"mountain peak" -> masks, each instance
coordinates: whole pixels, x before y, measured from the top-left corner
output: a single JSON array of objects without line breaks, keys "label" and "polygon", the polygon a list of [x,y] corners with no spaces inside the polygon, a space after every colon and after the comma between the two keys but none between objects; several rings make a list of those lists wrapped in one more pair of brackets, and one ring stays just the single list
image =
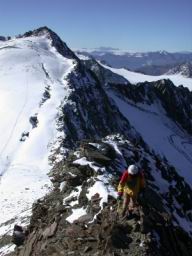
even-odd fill
[{"label": "mountain peak", "polygon": [[32,31],[27,31],[29,32],[24,33],[23,37],[36,36],[38,36],[47,35],[51,37],[54,36],[60,37],[58,35],[49,28],[46,26],[42,26],[44,27],[41,27]]},{"label": "mountain peak", "polygon": [[32,31],[29,31],[25,33],[21,36],[18,37],[24,37],[22,38],[34,36],[35,37],[45,36],[49,39],[51,40],[53,48],[54,46],[58,52],[63,56],[68,58],[72,58],[78,60],[77,56],[69,49],[66,43],[62,41],[62,40],[56,33],[46,26],[42,26],[44,27],[41,27]]}]

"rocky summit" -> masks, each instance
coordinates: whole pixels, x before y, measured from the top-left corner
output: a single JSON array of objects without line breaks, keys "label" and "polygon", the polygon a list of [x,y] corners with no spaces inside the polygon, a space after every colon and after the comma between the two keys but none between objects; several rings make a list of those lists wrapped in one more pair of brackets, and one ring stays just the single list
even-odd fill
[{"label": "rocky summit", "polygon": [[[0,112],[1,121],[0,130],[1,137],[0,160],[0,206],[0,256],[14,256],[108,255],[153,256],[188,256],[192,255],[192,131],[192,96],[189,82],[190,78],[170,75],[156,80],[146,80],[138,81],[142,75],[123,69],[111,68],[90,57],[76,55],[53,31],[46,27],[42,27],[11,39],[0,39],[0,61],[2,68],[0,72],[0,88],[4,98],[2,102],[7,114],[4,122],[5,115]],[[121,216],[122,201],[117,200],[117,187],[123,171],[133,163],[144,173],[146,184],[145,192],[140,194],[133,211]]]}]

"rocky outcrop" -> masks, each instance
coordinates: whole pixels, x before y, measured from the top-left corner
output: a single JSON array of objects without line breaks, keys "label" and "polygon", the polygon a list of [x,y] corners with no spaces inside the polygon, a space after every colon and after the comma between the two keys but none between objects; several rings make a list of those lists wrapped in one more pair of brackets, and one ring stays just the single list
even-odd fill
[{"label": "rocky outcrop", "polygon": [[171,117],[175,122],[180,124],[183,128],[191,134],[192,134],[192,103],[191,105],[192,99],[192,92],[189,91],[189,89],[182,86],[176,88],[170,80],[161,80],[163,81],[158,81],[154,84],[156,96],[161,100],[162,104],[166,111],[169,117]]},{"label": "rocky outcrop", "polygon": [[97,77],[102,85],[107,87],[110,84],[128,84],[129,82],[123,77],[119,75],[114,73],[108,69],[105,68],[100,65],[97,61],[93,59],[91,59],[83,61],[84,65],[94,73]]}]

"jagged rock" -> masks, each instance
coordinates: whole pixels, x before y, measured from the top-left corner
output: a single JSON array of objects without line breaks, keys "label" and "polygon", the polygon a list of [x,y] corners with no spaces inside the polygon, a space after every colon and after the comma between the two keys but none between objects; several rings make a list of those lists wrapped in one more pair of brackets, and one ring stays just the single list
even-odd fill
[{"label": "jagged rock", "polygon": [[37,127],[38,121],[37,116],[31,116],[29,120],[32,125],[33,128]]},{"label": "jagged rock", "polygon": [[23,132],[21,135],[21,137],[20,141],[25,141],[28,136],[29,138],[29,132]]},{"label": "jagged rock", "polygon": [[79,219],[75,222],[78,223],[76,222],[81,223],[87,223],[91,221],[92,221],[93,217],[93,215],[89,214],[85,214],[87,215],[84,215],[78,218]]},{"label": "jagged rock", "polygon": [[109,144],[103,143],[98,143],[100,144],[94,143],[91,144],[87,143],[82,143],[81,146],[81,150],[83,155],[87,157],[88,160],[93,161],[102,165],[106,165],[110,164],[111,161],[115,159],[116,155],[116,153],[114,149]]},{"label": "jagged rock", "polygon": [[42,234],[44,238],[48,238],[53,236],[55,233],[58,225],[59,224],[55,222],[52,224],[44,230]]}]

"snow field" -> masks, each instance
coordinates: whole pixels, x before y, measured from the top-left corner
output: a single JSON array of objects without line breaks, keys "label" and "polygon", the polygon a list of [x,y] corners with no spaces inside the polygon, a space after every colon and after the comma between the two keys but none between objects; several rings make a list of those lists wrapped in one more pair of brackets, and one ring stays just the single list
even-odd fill
[{"label": "snow field", "polygon": [[[68,96],[70,92],[66,78],[68,74],[72,71],[74,66],[73,60],[67,59],[57,53],[55,49],[51,46],[51,42],[43,36],[41,37],[21,38],[0,44],[0,62],[1,66],[0,73],[0,119],[2,120],[0,124],[0,139],[1,143],[0,148],[0,203],[1,207],[0,216],[0,233],[11,231],[14,223],[18,223],[19,216],[26,211],[26,216],[30,216],[32,203],[43,196],[49,191],[51,186],[49,178],[47,174],[51,168],[51,164],[48,159],[50,154],[52,145],[57,141],[59,135],[56,122],[59,108],[64,98]],[[45,100],[42,104],[43,93],[49,85],[50,91],[50,98]],[[33,128],[29,118],[32,116],[37,116],[37,127]],[[11,226],[7,223],[7,228],[2,224],[12,219],[14,220]],[[22,137],[22,133],[28,133],[24,141],[20,141]],[[28,224],[26,220],[21,224]],[[3,48],[3,45],[10,48]],[[0,249],[0,254],[3,253]]]},{"label": "snow field", "polygon": [[112,68],[101,63],[100,63],[104,68],[108,69],[117,74],[122,76],[130,82],[130,83],[135,84],[141,82],[147,82],[145,81],[151,82],[160,80],[165,79],[169,79],[173,82],[175,86],[184,85],[182,86],[188,87],[192,92],[192,78],[187,78],[181,75],[182,74],[168,75],[155,76],[145,75],[143,74],[130,71],[127,70],[123,68],[119,69],[115,68]]}]

